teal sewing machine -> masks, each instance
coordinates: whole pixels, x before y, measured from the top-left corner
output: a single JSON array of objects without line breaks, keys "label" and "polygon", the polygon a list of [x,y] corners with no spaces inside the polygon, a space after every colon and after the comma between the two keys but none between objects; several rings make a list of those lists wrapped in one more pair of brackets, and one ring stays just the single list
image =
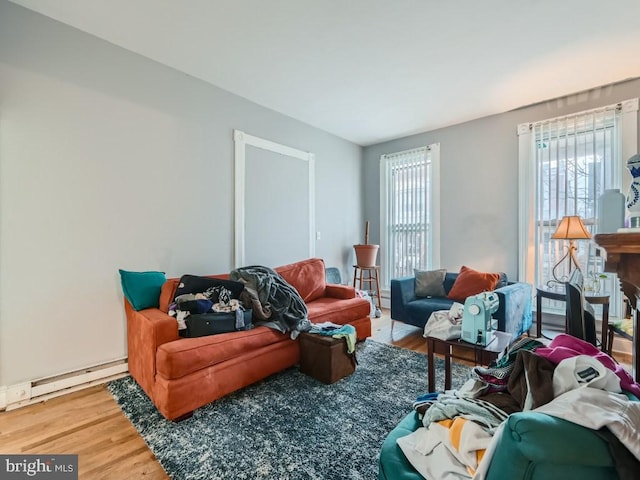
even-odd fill
[{"label": "teal sewing machine", "polygon": [[497,311],[499,304],[498,296],[493,292],[484,292],[482,293],[468,297],[465,301],[462,322],[462,330],[461,339],[469,343],[482,346],[487,346],[494,338],[494,332],[497,328],[497,320],[492,319],[491,315]]}]

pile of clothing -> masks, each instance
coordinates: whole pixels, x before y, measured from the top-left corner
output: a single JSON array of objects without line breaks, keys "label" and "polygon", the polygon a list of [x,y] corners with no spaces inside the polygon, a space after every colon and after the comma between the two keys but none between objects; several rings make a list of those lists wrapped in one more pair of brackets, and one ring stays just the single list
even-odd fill
[{"label": "pile of clothing", "polygon": [[203,314],[211,312],[220,313],[227,313],[234,312],[235,316],[239,318],[236,326],[241,326],[242,320],[242,313],[245,309],[242,303],[237,299],[233,297],[233,292],[222,285],[212,286],[203,292],[195,293],[186,293],[177,295],[169,307],[169,316],[175,316],[178,323],[179,330],[188,329],[185,320],[192,314]]},{"label": "pile of clothing", "polygon": [[609,356],[592,345],[569,335],[560,334],[547,346],[531,338],[523,337],[510,346],[499,359],[487,367],[474,367],[469,380],[458,390],[422,395],[412,404],[420,416],[423,426],[411,434],[396,441],[415,469],[426,478],[484,478],[491,459],[493,448],[501,433],[504,420],[512,413],[530,410],[560,418],[596,430],[605,427],[611,432],[614,449],[628,449],[627,455],[614,456],[614,461],[627,463],[618,467],[619,472],[640,471],[640,444],[637,440],[637,433],[640,428],[640,402],[629,401],[623,390],[640,398],[640,387],[627,372]]},{"label": "pile of clothing", "polygon": [[237,268],[230,273],[230,279],[183,275],[176,290],[174,300],[169,308],[169,315],[176,317],[180,336],[193,337],[251,329],[254,323],[272,328],[282,332],[291,332],[291,337],[295,339],[300,331],[307,331],[312,327],[307,315],[307,308],[299,293],[276,272],[268,267],[258,266]]},{"label": "pile of clothing", "polygon": [[333,338],[342,338],[345,340],[347,348],[347,353],[352,356],[355,362],[357,335],[355,327],[349,324],[343,325],[336,324],[332,322],[315,323],[309,331],[309,333],[317,334],[326,336],[330,336]]}]

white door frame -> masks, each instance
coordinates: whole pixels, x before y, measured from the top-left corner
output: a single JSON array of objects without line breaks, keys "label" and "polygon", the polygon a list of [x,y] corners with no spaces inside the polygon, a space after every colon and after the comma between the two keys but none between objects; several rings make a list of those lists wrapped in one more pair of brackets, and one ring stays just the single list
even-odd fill
[{"label": "white door frame", "polygon": [[313,153],[303,151],[251,135],[239,130],[234,130],[235,154],[235,234],[234,255],[235,269],[245,265],[245,213],[246,145],[252,146],[307,162],[308,172],[309,237],[309,257],[315,257],[315,157]]}]

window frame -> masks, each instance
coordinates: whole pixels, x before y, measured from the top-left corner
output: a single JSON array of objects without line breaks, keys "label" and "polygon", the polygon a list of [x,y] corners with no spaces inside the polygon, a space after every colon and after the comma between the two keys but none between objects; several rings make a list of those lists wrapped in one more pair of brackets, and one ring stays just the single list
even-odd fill
[{"label": "window frame", "polygon": [[[538,243],[536,223],[536,196],[539,190],[539,185],[536,173],[536,143],[532,127],[536,122],[519,124],[516,128],[519,140],[519,213],[518,280],[535,285],[540,285],[543,279],[536,278],[536,266],[538,262]],[[626,159],[637,153],[638,97],[605,107],[596,108],[574,113],[566,116],[583,115],[606,108],[619,108],[620,112],[618,133],[621,137],[619,165],[613,167],[621,171],[626,171]],[[631,180],[629,175],[622,174],[620,182],[620,190],[626,194]],[[565,116],[542,120],[542,122],[559,120]],[[612,297],[612,304],[620,305],[622,301],[615,301]],[[613,297],[616,292],[609,292]],[[614,310],[612,318],[616,316]]]},{"label": "window frame", "polygon": [[388,294],[392,270],[389,261],[389,214],[387,210],[389,195],[387,173],[387,162],[391,157],[412,152],[422,149],[426,149],[426,160],[431,168],[425,170],[427,186],[426,191],[428,196],[425,200],[429,218],[429,226],[425,240],[426,244],[426,251],[425,268],[430,269],[440,264],[440,143],[435,143],[421,147],[380,155],[380,241],[381,289],[384,294]]}]

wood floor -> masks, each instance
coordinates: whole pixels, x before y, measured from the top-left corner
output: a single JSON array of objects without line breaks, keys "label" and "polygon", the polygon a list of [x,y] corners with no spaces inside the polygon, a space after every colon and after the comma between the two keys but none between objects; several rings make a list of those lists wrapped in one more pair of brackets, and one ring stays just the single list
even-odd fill
[{"label": "wood floor", "polygon": [[[115,401],[104,385],[100,385],[16,410],[0,413],[0,454],[79,454],[79,479],[167,479],[168,477],[135,429],[123,414]],[[426,353],[426,346],[419,329],[396,323],[392,338],[388,311],[381,318],[372,320],[373,339]]]},{"label": "wood floor", "polygon": [[138,478],[167,479],[166,474],[135,429],[126,418],[104,385],[100,385],[40,403],[0,414],[0,451],[4,454],[79,454],[79,478],[90,479],[134,479]]},{"label": "wood floor", "polygon": [[[100,385],[16,410],[0,413],[0,453],[48,454],[79,454],[79,479],[168,479],[164,471],[135,429],[126,418],[104,385]],[[372,320],[372,338],[378,341],[426,353],[426,344],[420,329],[396,322],[392,329],[388,311],[384,311],[382,318]]]}]

